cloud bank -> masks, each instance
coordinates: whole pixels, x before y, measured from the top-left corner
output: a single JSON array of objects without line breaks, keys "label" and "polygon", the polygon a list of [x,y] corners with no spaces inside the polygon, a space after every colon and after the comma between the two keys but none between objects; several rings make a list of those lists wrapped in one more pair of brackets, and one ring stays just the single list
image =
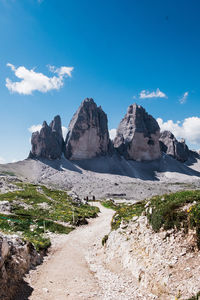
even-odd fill
[{"label": "cloud bank", "polygon": [[68,132],[68,128],[67,128],[63,126],[62,127],[62,132],[64,140],[65,140],[66,136]]},{"label": "cloud bank", "polygon": [[0,164],[4,164],[5,163],[5,159],[2,157],[0,157]]},{"label": "cloud bank", "polygon": [[188,144],[189,143],[193,145],[200,145],[200,118],[198,117],[191,117],[184,119],[181,123],[180,121],[174,122],[171,120],[164,122],[163,119],[159,118],[158,117],[157,121],[161,129],[161,131],[168,130],[172,132],[175,136],[178,139],[185,138]]},{"label": "cloud bank", "polygon": [[24,95],[31,95],[34,91],[38,91],[44,93],[45,93],[52,90],[59,90],[64,84],[64,78],[67,77],[71,77],[71,74],[74,68],[73,67],[69,67],[63,66],[59,68],[53,67],[54,66],[49,66],[49,70],[54,73],[58,75],[56,76],[49,77],[41,73],[35,72],[34,68],[29,70],[23,66],[21,66],[17,68],[13,65],[9,63],[6,65],[11,68],[15,75],[18,79],[22,79],[19,81],[14,82],[8,78],[6,78],[6,86],[11,93],[16,93]]},{"label": "cloud bank", "polygon": [[160,91],[159,87],[157,90],[150,93],[150,92],[146,90],[142,90],[139,95],[139,98],[142,99],[158,98],[168,98],[166,94],[161,91]]},{"label": "cloud bank", "polygon": [[117,129],[113,129],[109,130],[109,135],[111,140],[115,140],[114,139],[116,136]]},{"label": "cloud bank", "polygon": [[34,133],[32,132],[40,131],[42,127],[42,125],[40,124],[36,125],[32,125],[32,126],[28,128],[29,132]]}]

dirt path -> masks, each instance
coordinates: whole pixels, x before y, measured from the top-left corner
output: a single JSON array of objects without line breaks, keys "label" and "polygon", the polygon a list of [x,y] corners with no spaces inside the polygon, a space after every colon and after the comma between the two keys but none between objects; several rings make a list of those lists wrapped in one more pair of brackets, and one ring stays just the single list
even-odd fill
[{"label": "dirt path", "polygon": [[101,299],[102,293],[94,274],[90,270],[85,257],[88,255],[88,250],[96,244],[100,243],[105,234],[109,233],[111,219],[114,212],[101,206],[100,204],[96,203],[94,204],[99,207],[101,211],[98,218],[89,221],[89,225],[83,226],[72,232],[68,236],[59,237],[52,248],[52,253],[49,255],[44,263],[35,270],[30,272],[26,279],[26,280],[33,289],[32,293],[28,299],[32,300],[36,300],[40,299],[45,300],[56,300],[71,299],[75,300],[82,299]]}]

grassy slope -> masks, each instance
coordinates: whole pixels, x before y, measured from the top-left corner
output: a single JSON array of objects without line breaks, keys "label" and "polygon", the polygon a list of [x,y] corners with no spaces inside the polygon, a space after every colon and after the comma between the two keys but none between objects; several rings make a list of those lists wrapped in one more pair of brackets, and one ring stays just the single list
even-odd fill
[{"label": "grassy slope", "polygon": [[111,201],[104,201],[100,203],[104,206],[104,207],[113,209],[116,212],[112,219],[111,224],[112,231],[118,229],[122,221],[122,220],[127,221],[131,220],[134,216],[139,216],[143,212],[145,204],[145,202],[143,202],[131,205],[123,204],[125,203],[119,204],[115,204]]},{"label": "grassy slope", "polygon": [[[8,200],[11,205],[11,215],[0,214],[0,231],[7,233],[18,233],[27,240],[33,243],[37,250],[44,249],[51,245],[48,236],[47,238],[45,232],[62,233],[68,233],[75,228],[70,225],[77,225],[85,222],[86,218],[96,217],[99,208],[86,205],[79,205],[73,202],[66,192],[62,191],[49,189],[44,186],[29,184],[19,183],[15,184],[23,190],[0,194],[0,201]],[[67,223],[71,226],[64,224],[59,224],[58,221]]]},{"label": "grassy slope", "polygon": [[[155,232],[159,231],[162,228],[166,230],[173,228],[177,230],[184,228],[186,232],[191,228],[196,229],[197,243],[198,248],[200,248],[200,191],[198,190],[196,191],[181,191],[174,193],[161,196],[155,196],[148,201],[143,201],[143,202],[131,205],[121,204],[116,205],[111,201],[105,201],[101,203],[106,207],[109,207],[117,211],[112,220],[112,229],[117,229],[120,225],[122,220],[129,221],[134,216],[139,216],[143,213],[147,216],[148,220],[152,227]],[[183,208],[188,205],[190,209],[185,209]]]}]

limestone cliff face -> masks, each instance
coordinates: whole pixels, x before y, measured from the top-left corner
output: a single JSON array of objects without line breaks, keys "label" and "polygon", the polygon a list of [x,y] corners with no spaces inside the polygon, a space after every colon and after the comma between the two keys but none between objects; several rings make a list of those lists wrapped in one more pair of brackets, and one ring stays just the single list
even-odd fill
[{"label": "limestone cliff face", "polygon": [[60,116],[56,116],[53,121],[48,126],[45,120],[43,124],[41,130],[33,133],[31,141],[32,147],[29,157],[34,158],[42,158],[53,159],[57,159],[61,158],[63,147],[63,143],[64,143],[62,134],[61,121]]},{"label": "limestone cliff face", "polygon": [[160,140],[160,146],[162,151],[180,161],[184,162],[189,159],[190,152],[184,140],[178,141],[177,140],[173,134],[169,131],[164,131],[161,133]]},{"label": "limestone cliff face", "polygon": [[64,153],[66,158],[72,160],[89,159],[101,155],[106,155],[109,151],[110,146],[111,142],[110,143],[109,137],[107,116],[104,112],[101,107],[97,107],[96,103],[90,98],[86,98],[81,104],[79,108],[73,117],[70,123],[68,128],[68,132],[65,143],[66,144]]},{"label": "limestone cliff face", "polygon": [[120,123],[114,140],[112,143],[109,137],[107,116],[100,106],[98,107],[92,98],[86,98],[81,104],[71,121],[68,128],[68,134],[64,143],[62,132],[61,121],[60,116],[56,116],[48,126],[45,120],[40,132],[33,132],[31,141],[32,149],[28,158],[35,158],[58,159],[64,154],[67,159],[74,160],[90,159],[99,156],[103,156],[109,154],[117,153],[129,160],[144,161],[156,160],[161,157],[161,152],[164,152],[182,162],[185,162],[191,156],[191,152],[186,145],[184,140],[178,142],[171,132],[165,131],[160,134],[160,129],[156,120],[146,112],[144,108],[136,104],[130,105],[125,116]]},{"label": "limestone cliff face", "polygon": [[123,156],[127,159],[139,161],[152,160],[158,159],[161,155],[160,148],[159,144],[160,130],[159,126],[156,120],[150,115],[146,112],[144,108],[136,104],[134,104],[129,106],[127,112],[125,116],[120,123],[117,132],[116,137],[114,140],[114,146],[118,153]]}]

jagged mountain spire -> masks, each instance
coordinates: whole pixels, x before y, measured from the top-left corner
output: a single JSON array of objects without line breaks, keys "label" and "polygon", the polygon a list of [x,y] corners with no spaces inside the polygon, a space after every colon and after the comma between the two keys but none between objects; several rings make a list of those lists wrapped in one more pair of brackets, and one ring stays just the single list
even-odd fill
[{"label": "jagged mountain spire", "polygon": [[156,120],[152,116],[147,113],[143,107],[135,104],[129,106],[127,112],[125,116],[120,123],[117,132],[116,137],[114,140],[114,146],[120,155],[123,155],[126,159],[130,159],[139,161],[146,160],[152,160],[157,159],[161,156],[159,144],[160,129],[158,124]]},{"label": "jagged mountain spire", "polygon": [[77,111],[74,115],[69,125],[68,129],[68,133],[66,139],[65,153],[66,158],[74,160],[87,159],[106,154],[109,152],[110,142],[107,122],[107,116],[104,112],[101,107],[98,107],[92,98],[86,98],[81,104]]},{"label": "jagged mountain spire", "polygon": [[36,158],[41,158],[39,157],[50,159],[57,159],[61,158],[63,149],[63,142],[64,144],[62,133],[61,121],[60,116],[56,116],[49,126],[44,120],[41,130],[33,133],[31,139],[32,149],[30,153],[29,157]]},{"label": "jagged mountain spire", "polygon": [[162,133],[161,131],[160,142],[160,146],[162,151],[180,161],[184,162],[189,159],[190,152],[187,145],[185,144],[185,140],[178,141],[173,134],[169,131],[163,131]]}]

